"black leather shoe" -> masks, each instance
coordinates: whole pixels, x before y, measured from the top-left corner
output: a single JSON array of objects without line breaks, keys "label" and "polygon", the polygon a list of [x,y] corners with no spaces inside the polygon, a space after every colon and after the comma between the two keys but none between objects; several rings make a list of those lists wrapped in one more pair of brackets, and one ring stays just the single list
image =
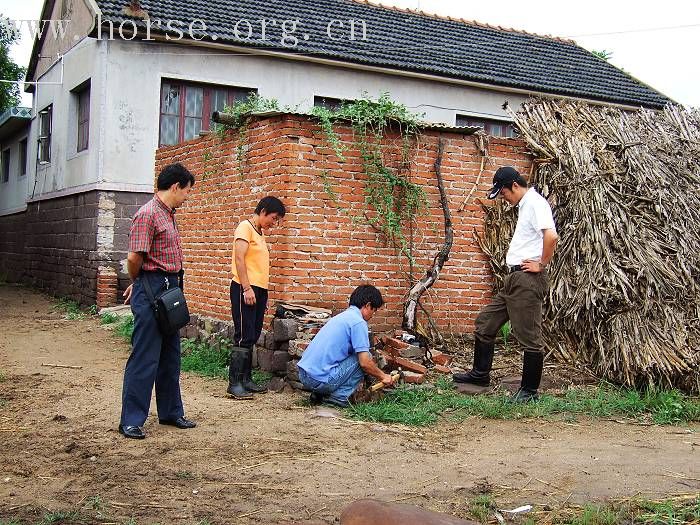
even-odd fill
[{"label": "black leather shoe", "polygon": [[310,405],[314,406],[322,404],[325,400],[325,396],[316,392],[311,392],[309,400]]},{"label": "black leather shoe", "polygon": [[159,419],[159,423],[162,425],[167,425],[174,426],[180,429],[187,429],[196,427],[196,422],[187,419],[183,416],[182,416],[174,420],[165,420]]},{"label": "black leather shoe", "polygon": [[146,437],[144,432],[142,428],[138,426],[124,426],[120,424],[118,430],[124,437],[134,439],[143,439]]}]

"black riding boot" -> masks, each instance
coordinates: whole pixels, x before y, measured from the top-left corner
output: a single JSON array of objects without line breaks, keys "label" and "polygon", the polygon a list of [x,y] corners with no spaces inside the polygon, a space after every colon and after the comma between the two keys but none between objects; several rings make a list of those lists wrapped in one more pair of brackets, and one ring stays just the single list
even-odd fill
[{"label": "black riding boot", "polygon": [[244,378],[242,384],[244,388],[250,392],[255,393],[262,393],[267,392],[267,387],[259,385],[252,381],[252,358],[253,348],[247,350],[247,356],[246,367],[244,371]]},{"label": "black riding boot", "polygon": [[229,378],[229,384],[227,392],[236,399],[252,399],[252,395],[242,384],[244,380],[248,349],[239,347],[233,347],[230,355]]},{"label": "black riding boot", "polygon": [[490,385],[490,372],[492,367],[494,351],[494,344],[488,344],[481,341],[475,337],[474,361],[473,368],[469,372],[453,374],[453,381],[460,383],[468,383],[485,387]]},{"label": "black riding boot", "polygon": [[538,390],[541,380],[543,368],[544,354],[541,352],[529,351],[525,351],[523,359],[523,371],[520,389],[513,395],[513,402],[523,402],[536,401],[538,398]]}]

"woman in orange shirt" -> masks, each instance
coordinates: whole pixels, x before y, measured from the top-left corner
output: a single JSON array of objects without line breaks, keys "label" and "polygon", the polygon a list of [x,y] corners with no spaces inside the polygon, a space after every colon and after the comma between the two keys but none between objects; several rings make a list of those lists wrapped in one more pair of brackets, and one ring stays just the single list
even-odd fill
[{"label": "woman in orange shirt", "polygon": [[277,197],[267,196],[260,200],[252,216],[239,224],[234,233],[234,244],[232,258],[232,272],[233,276],[230,287],[230,293],[234,331],[234,344],[230,357],[228,394],[237,399],[251,399],[251,393],[265,392],[266,388],[254,384],[251,376],[253,347],[261,334],[268,296],[270,262],[268,249],[263,232],[279,222],[284,216],[286,212],[284,204]]}]

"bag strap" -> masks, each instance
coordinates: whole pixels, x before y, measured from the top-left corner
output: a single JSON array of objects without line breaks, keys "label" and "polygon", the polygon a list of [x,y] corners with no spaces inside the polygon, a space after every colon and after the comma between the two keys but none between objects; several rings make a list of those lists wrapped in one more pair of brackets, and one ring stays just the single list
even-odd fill
[{"label": "bag strap", "polygon": [[148,297],[152,307],[156,310],[157,306],[156,300],[152,291],[148,278],[142,272],[141,277],[144,284],[144,288]]}]

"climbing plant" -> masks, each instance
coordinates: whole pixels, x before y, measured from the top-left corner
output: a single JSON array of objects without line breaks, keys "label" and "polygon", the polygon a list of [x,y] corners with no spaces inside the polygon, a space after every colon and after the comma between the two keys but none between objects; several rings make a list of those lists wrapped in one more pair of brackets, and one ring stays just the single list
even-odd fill
[{"label": "climbing plant", "polygon": [[277,100],[259,96],[257,93],[249,95],[245,100],[236,101],[232,106],[225,106],[223,112],[226,122],[217,124],[216,131],[222,138],[227,129],[234,129],[238,131],[237,158],[240,178],[244,178],[245,145],[247,141],[248,125],[253,114],[268,111],[280,111],[281,109]]},{"label": "climbing plant", "polygon": [[[392,101],[388,93],[384,93],[376,101],[365,95],[360,99],[345,103],[335,110],[316,106],[312,112],[319,120],[328,143],[340,161],[345,163],[347,147],[342,144],[336,129],[338,123],[345,124],[349,123],[353,131],[354,146],[359,150],[364,173],[368,176],[365,188],[365,201],[373,213],[365,215],[366,219],[392,242],[413,263],[412,247],[404,234],[404,226],[413,222],[418,212],[426,205],[427,199],[423,188],[410,180],[410,154],[419,137],[419,117],[411,112],[403,105]],[[401,158],[397,165],[392,166],[386,161],[384,140],[389,129],[398,131],[402,142]]]},{"label": "climbing plant", "polygon": [[[359,150],[364,172],[368,178],[365,187],[365,200],[370,212],[363,214],[367,221],[384,235],[413,263],[412,246],[404,234],[404,227],[411,224],[420,210],[426,206],[427,199],[423,188],[410,180],[410,154],[419,137],[419,116],[410,112],[405,106],[394,101],[385,93],[375,100],[365,95],[360,99],[343,104],[337,109],[315,107],[311,113],[318,118],[327,141],[341,162],[347,161],[344,154],[347,148],[341,141],[336,129],[336,125],[350,125],[353,131],[354,146]],[[249,120],[253,114],[268,111],[282,111],[277,100],[261,97],[256,94],[231,106],[225,107],[218,131],[222,133],[231,128],[239,132],[238,149],[239,171],[243,177],[244,154]],[[392,166],[386,161],[384,140],[389,129],[398,131],[402,144],[400,161]],[[334,202],[338,202],[330,184],[328,174],[324,171],[323,182],[326,193],[333,196]]]}]

